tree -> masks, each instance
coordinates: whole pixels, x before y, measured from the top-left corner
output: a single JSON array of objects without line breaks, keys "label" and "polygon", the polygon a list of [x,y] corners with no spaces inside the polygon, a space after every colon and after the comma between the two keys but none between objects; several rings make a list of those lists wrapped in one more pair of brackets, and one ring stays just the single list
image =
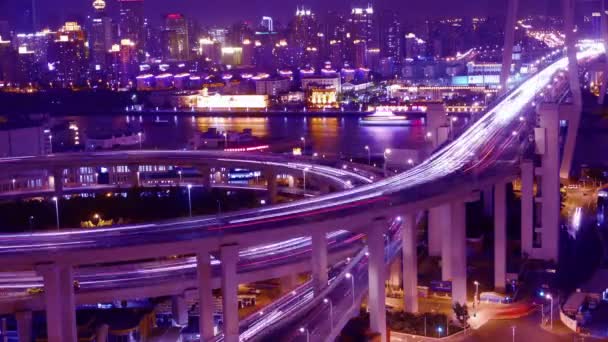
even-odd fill
[{"label": "tree", "polygon": [[455,303],[453,307],[453,310],[456,316],[456,317],[462,326],[463,328],[467,328],[468,324],[469,314],[468,309],[466,304],[462,305],[459,303]]}]

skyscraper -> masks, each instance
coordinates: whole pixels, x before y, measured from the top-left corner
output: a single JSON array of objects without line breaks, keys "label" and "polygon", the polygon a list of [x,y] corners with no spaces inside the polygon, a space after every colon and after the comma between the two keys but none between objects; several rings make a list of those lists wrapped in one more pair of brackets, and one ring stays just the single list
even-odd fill
[{"label": "skyscraper", "polygon": [[373,24],[374,10],[372,6],[369,4],[367,8],[353,8],[351,11],[351,15],[349,20],[351,25],[352,39],[361,41],[366,42],[368,47],[374,39],[374,28]]},{"label": "skyscraper", "polygon": [[175,14],[168,14],[165,18],[165,26],[162,35],[162,41],[161,43],[163,51],[163,58],[167,60],[181,60],[179,61],[187,60],[189,56],[189,49],[188,26],[185,17],[181,14],[173,13]]},{"label": "skyscraper", "polygon": [[315,62],[310,58],[304,58],[307,52],[315,51],[319,50],[317,35],[318,31],[318,27],[314,13],[310,9],[302,8],[297,8],[295,17],[292,22],[290,43],[293,45],[291,50],[293,51],[295,64],[310,63]]},{"label": "skyscraper", "polygon": [[120,7],[119,32],[119,37],[122,39],[128,39],[135,44],[135,46],[141,59],[145,55],[144,51],[145,45],[145,30],[144,7],[144,0],[119,0]]},{"label": "skyscraper", "polygon": [[91,59],[91,65],[94,70],[100,70],[106,67],[106,57],[112,45],[112,23],[110,17],[107,16],[106,11],[106,4],[104,0],[95,0],[92,5],[94,12],[91,18],[89,40],[89,44]]},{"label": "skyscraper", "polygon": [[401,23],[396,12],[387,10],[382,12],[380,19],[380,45],[382,57],[392,58],[396,62],[400,62],[402,55],[402,44]]},{"label": "skyscraper", "polygon": [[48,61],[50,71],[54,71],[55,75],[55,80],[64,86],[70,85],[86,79],[87,75],[87,52],[85,46],[85,36],[84,32],[78,24],[74,22],[66,22],[57,34],[56,39],[49,44]]}]

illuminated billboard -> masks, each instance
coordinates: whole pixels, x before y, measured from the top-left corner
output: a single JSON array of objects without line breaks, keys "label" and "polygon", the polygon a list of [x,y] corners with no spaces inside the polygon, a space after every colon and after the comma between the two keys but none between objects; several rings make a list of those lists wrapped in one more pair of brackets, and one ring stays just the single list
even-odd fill
[{"label": "illuminated billboard", "polygon": [[197,95],[196,103],[198,108],[217,109],[263,109],[267,107],[268,99],[267,95],[221,95],[217,94],[213,95],[206,95]]}]

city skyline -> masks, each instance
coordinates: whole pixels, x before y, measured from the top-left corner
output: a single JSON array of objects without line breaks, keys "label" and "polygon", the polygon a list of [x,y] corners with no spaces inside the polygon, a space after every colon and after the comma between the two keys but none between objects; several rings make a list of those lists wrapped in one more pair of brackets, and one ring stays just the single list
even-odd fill
[{"label": "city skyline", "polygon": [[[410,1],[405,3],[395,0],[360,1],[354,0],[343,0],[328,2],[317,0],[312,0],[301,2],[290,2],[287,6],[277,0],[269,0],[263,3],[234,0],[221,1],[217,0],[208,1],[203,5],[191,0],[184,0],[174,1],[169,4],[161,0],[144,0],[145,15],[154,24],[162,23],[162,17],[168,13],[179,12],[187,14],[188,18],[200,21],[204,25],[227,25],[239,21],[258,22],[262,16],[270,16],[284,25],[293,15],[298,6],[303,6],[309,8],[319,15],[324,15],[329,11],[346,12],[353,7],[364,7],[370,4],[378,10],[391,10],[397,12],[400,16],[413,22],[422,21],[427,18],[443,16],[476,15],[484,16],[499,15],[504,11],[505,5],[504,1],[482,0],[472,0],[462,4],[444,0],[432,0],[421,2]],[[53,27],[69,20],[83,21],[92,14],[92,1],[72,0],[59,0],[52,2],[36,2],[39,27]],[[0,20],[7,20],[16,31],[26,31],[23,17],[28,15],[25,9],[29,5],[27,1],[8,0],[0,5]],[[528,13],[554,14],[555,8],[549,5],[550,0],[532,1],[526,5],[523,14]],[[107,0],[107,5],[110,13],[115,14],[118,10],[118,0]]]}]

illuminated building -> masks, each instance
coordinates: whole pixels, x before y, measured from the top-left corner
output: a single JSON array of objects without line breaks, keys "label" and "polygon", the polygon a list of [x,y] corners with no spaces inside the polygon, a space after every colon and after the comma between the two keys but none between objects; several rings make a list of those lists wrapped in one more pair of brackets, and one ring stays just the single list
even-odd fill
[{"label": "illuminated building", "polygon": [[380,45],[383,57],[391,58],[398,63],[402,57],[402,44],[401,35],[402,37],[401,23],[398,18],[397,13],[393,11],[383,11],[380,21]]},{"label": "illuminated building", "polygon": [[341,81],[339,76],[322,77],[320,76],[311,76],[309,77],[304,77],[301,81],[302,85],[302,89],[306,91],[313,88],[319,88],[334,89],[337,93],[341,93]]},{"label": "illuminated building", "polygon": [[250,66],[254,65],[255,59],[255,43],[253,42],[249,39],[245,39],[242,44],[242,64],[245,65]]},{"label": "illuminated building", "polygon": [[209,61],[215,64],[220,63],[221,59],[221,44],[219,41],[206,38],[199,39],[199,54],[204,57]]},{"label": "illuminated building", "polygon": [[[128,84],[129,80],[133,78],[137,72],[137,52],[135,43],[128,39],[122,39],[118,48],[117,55],[118,53],[119,69],[120,76],[119,78],[120,82],[124,85]],[[117,49],[114,46],[112,50]]]},{"label": "illuminated building", "polygon": [[171,61],[183,61],[189,59],[189,44],[188,27],[187,22],[183,15],[174,13],[175,14],[168,14],[165,18],[165,27],[162,33],[161,43],[163,52],[163,59]]},{"label": "illuminated building", "polygon": [[240,47],[223,47],[221,50],[221,63],[226,65],[237,66],[242,65],[243,49]]},{"label": "illuminated building", "polygon": [[54,79],[65,87],[85,80],[87,76],[87,51],[85,43],[85,36],[84,32],[78,24],[74,22],[66,22],[62,28],[58,31],[55,39],[49,44],[48,61],[48,70],[54,73]]},{"label": "illuminated building", "polygon": [[98,71],[104,68],[106,64],[108,51],[111,49],[112,43],[112,23],[111,18],[106,15],[106,5],[104,0],[95,0],[93,3],[94,13],[91,19],[90,27],[89,42],[92,69]]},{"label": "illuminated building", "polygon": [[143,55],[143,49],[146,45],[145,36],[144,2],[145,0],[119,0],[119,37],[122,39],[128,39],[135,44],[135,47],[138,52],[138,54]]},{"label": "illuminated building", "polygon": [[291,43],[293,44],[293,48],[295,64],[302,64],[306,50],[310,51],[314,48],[315,50],[318,49],[319,44],[317,39],[318,27],[314,13],[310,9],[302,8],[297,8],[295,16],[292,23],[291,36]]},{"label": "illuminated building", "polygon": [[368,65],[367,56],[367,45],[365,41],[357,40],[353,42],[353,57],[352,61],[355,67],[363,67]]},{"label": "illuminated building", "polygon": [[291,82],[288,78],[278,77],[276,78],[268,78],[257,80],[255,81],[256,87],[256,94],[261,95],[277,96],[283,93],[288,92],[291,86]]},{"label": "illuminated building", "polygon": [[266,32],[274,32],[273,19],[272,17],[267,16],[263,16],[262,19],[261,23],[261,27],[265,28],[266,30]]},{"label": "illuminated building", "polygon": [[32,51],[28,51],[26,47],[20,47],[18,51],[17,57],[16,74],[16,80],[18,83],[25,84],[32,82],[39,81],[41,76],[40,64],[37,63],[35,53]]},{"label": "illuminated building", "polygon": [[0,36],[0,81],[8,82],[13,81],[15,77],[13,68],[15,57],[15,52],[11,45],[11,41],[4,40]]},{"label": "illuminated building", "polygon": [[13,42],[13,46],[17,49],[25,48],[27,52],[28,51],[32,51],[34,53],[34,57],[37,63],[41,64],[46,66],[47,62],[47,55],[50,41],[55,40],[56,32],[52,32],[48,30],[43,31],[34,33],[26,34],[18,34],[14,36]]},{"label": "illuminated building", "polygon": [[369,45],[374,39],[373,28],[373,24],[374,10],[371,5],[366,8],[353,8],[351,11],[351,15],[349,21],[351,28],[351,39],[356,40],[362,41]]},{"label": "illuminated building", "polygon": [[330,88],[316,87],[312,87],[307,90],[307,103],[309,108],[320,109],[338,108],[339,106],[337,99],[337,93],[336,89]]},{"label": "illuminated building", "polygon": [[268,104],[268,97],[265,95],[231,95],[209,94],[206,88],[201,91],[200,94],[187,96],[190,102],[191,106],[194,106],[198,108],[212,110],[229,110],[233,109],[237,110],[252,109],[265,109]]},{"label": "illuminated building", "polygon": [[425,41],[419,38],[413,33],[408,33],[405,37],[405,58],[411,61],[416,59],[420,56],[424,55],[426,47]]}]

